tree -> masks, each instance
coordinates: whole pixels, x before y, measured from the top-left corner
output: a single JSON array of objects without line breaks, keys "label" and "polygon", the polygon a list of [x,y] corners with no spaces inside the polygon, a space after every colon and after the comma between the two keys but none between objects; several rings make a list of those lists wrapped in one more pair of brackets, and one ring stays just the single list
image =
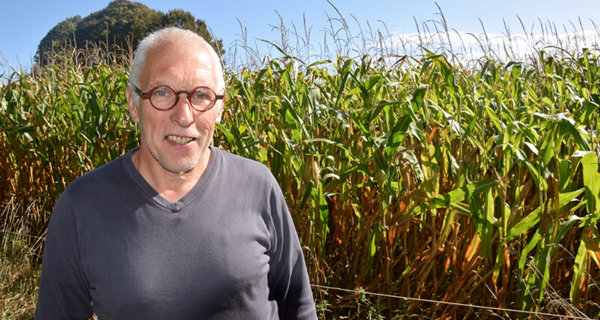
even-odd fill
[{"label": "tree", "polygon": [[135,48],[141,39],[151,32],[166,26],[176,26],[194,31],[204,38],[214,47],[216,51],[222,54],[222,40],[213,39],[204,20],[197,19],[189,12],[178,9],[171,10],[166,14],[149,8],[142,3],[125,0],[114,0],[104,9],[94,12],[82,19],[80,16],[69,18],[59,23],[40,41],[36,55],[36,60],[43,64],[47,62],[51,55],[67,48],[84,48],[88,45],[98,45],[103,42],[109,49],[114,50],[113,45],[122,49]]},{"label": "tree", "polygon": [[73,38],[75,34],[77,24],[83,19],[78,15],[72,18],[68,18],[54,26],[39,43],[37,52],[35,58],[37,60],[41,57],[39,53],[51,53],[54,48],[62,48],[67,46],[74,45]]}]

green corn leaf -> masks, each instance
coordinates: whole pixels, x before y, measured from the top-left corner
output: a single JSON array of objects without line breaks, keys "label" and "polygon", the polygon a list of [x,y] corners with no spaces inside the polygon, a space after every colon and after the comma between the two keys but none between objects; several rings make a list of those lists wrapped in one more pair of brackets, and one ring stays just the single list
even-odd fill
[{"label": "green corn leaf", "polygon": [[420,163],[417,157],[413,151],[406,151],[402,153],[402,155],[403,159],[407,160],[411,166],[413,173],[419,181],[424,181],[425,179],[424,173]]},{"label": "green corn leaf", "polygon": [[425,208],[419,207],[415,208],[414,214],[416,215],[421,213],[424,209],[429,210],[433,210],[439,208],[449,208],[453,204],[458,202],[467,200],[475,194],[478,194],[498,185],[498,182],[494,180],[489,179],[474,183],[472,183],[444,194],[435,197],[428,200],[424,205]]},{"label": "green corn leaf", "polygon": [[576,303],[579,299],[581,290],[584,286],[585,273],[587,268],[589,257],[586,247],[585,241],[581,241],[578,248],[574,263],[574,272],[573,277],[571,283],[571,287],[569,295],[571,299]]},{"label": "green corn leaf", "polygon": [[559,128],[562,134],[570,134],[575,141],[578,146],[583,150],[590,150],[591,148],[590,144],[582,134],[575,126],[575,121],[569,118],[565,119],[561,119],[559,122]]},{"label": "green corn leaf", "polygon": [[553,130],[549,130],[551,131],[547,132],[546,139],[542,140],[544,141],[541,147],[540,157],[541,159],[542,164],[547,165],[550,161],[551,159],[554,155],[554,149],[556,136],[556,132]]},{"label": "green corn leaf", "polygon": [[424,107],[425,104],[424,99],[426,92],[427,94],[428,87],[426,86],[419,86],[415,91],[411,99],[411,104],[415,112],[420,109]]},{"label": "green corn leaf", "polygon": [[403,139],[404,135],[408,129],[412,120],[410,114],[406,114],[400,118],[396,123],[386,143],[385,151],[386,157],[386,162],[390,162],[392,158],[401,144]]},{"label": "green corn leaf", "polygon": [[598,171],[598,158],[596,152],[589,152],[584,155],[581,161],[583,168],[583,180],[585,188],[585,196],[587,200],[587,208],[589,213],[597,216],[600,212],[600,174]]},{"label": "green corn leaf", "polygon": [[[525,234],[527,231],[537,225],[541,218],[542,214],[543,207],[544,206],[540,205],[525,217],[516,224],[510,228],[503,242],[506,243],[521,235]],[[572,192],[562,193],[559,194],[559,209],[562,208],[572,200],[581,194],[585,189],[580,189]]]},{"label": "green corn leaf", "polygon": [[366,91],[370,91],[374,86],[382,81],[383,77],[381,74],[376,74],[368,80],[363,86]]},{"label": "green corn leaf", "polygon": [[373,141],[373,137],[369,131],[361,121],[357,118],[353,117],[352,120],[352,122],[359,130],[367,140],[368,141],[372,143]]},{"label": "green corn leaf", "polygon": [[494,197],[492,187],[486,191],[486,199],[484,209],[484,218],[480,226],[478,226],[479,231],[485,256],[491,259],[492,255],[492,251],[493,239],[494,214],[495,206]]},{"label": "green corn leaf", "polygon": [[485,106],[483,107],[492,123],[498,133],[500,133],[504,132],[504,130],[500,120],[493,109],[487,106]]}]

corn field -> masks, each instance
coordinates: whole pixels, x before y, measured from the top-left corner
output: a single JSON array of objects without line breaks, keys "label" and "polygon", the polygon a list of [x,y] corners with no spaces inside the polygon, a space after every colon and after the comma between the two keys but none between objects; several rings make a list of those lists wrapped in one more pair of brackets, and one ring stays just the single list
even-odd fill
[{"label": "corn field", "polygon": [[[349,319],[418,317],[451,319],[544,318],[546,313],[581,318],[600,318],[600,172],[598,168],[599,143],[600,61],[597,54],[587,49],[558,57],[540,50],[535,63],[507,62],[482,58],[475,67],[467,68],[449,61],[446,55],[427,53],[419,58],[405,56],[385,59],[369,55],[350,58],[341,56],[307,65],[291,56],[264,60],[260,66],[226,74],[227,99],[223,121],[217,127],[213,145],[266,164],[280,183],[302,240],[320,319]],[[43,236],[55,200],[72,179],[115,158],[137,144],[137,129],[128,116],[125,95],[129,59],[86,60],[78,53],[28,74],[14,72],[0,87],[0,172],[2,265],[18,263],[20,255],[11,254],[17,234],[23,236],[38,269]],[[35,287],[21,296],[3,273],[1,295],[19,300],[29,317],[34,307]],[[5,298],[0,307],[2,316],[17,315]],[[389,295],[385,297],[367,296],[367,291]],[[353,294],[333,288],[356,290]]]}]

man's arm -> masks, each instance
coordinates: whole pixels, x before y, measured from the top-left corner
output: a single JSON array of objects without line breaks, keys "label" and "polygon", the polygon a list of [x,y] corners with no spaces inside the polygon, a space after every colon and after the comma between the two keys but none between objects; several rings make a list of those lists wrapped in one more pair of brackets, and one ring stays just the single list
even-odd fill
[{"label": "man's arm", "polygon": [[65,191],[56,204],[49,223],[44,251],[38,301],[35,316],[35,320],[48,319],[89,319],[92,315],[91,301],[88,284],[81,265],[79,241],[77,233],[77,222],[74,215],[73,207],[68,196],[68,191]]},{"label": "man's arm", "polygon": [[269,254],[271,258],[269,276],[270,298],[275,299],[278,304],[280,319],[317,319],[316,311],[305,262],[297,234],[282,193],[274,178],[274,186],[270,196],[270,206],[273,225],[272,234],[272,246]]}]

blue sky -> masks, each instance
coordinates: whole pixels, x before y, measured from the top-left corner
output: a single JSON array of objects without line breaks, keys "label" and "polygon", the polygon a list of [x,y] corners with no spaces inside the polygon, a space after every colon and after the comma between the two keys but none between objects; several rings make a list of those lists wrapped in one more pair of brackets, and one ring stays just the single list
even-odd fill
[{"label": "blue sky", "polygon": [[[441,7],[449,29],[467,33],[479,33],[483,31],[481,21],[487,33],[505,33],[504,21],[513,33],[523,32],[518,17],[533,33],[538,31],[540,22],[545,23],[551,22],[560,29],[564,27],[573,31],[573,22],[579,30],[579,19],[583,24],[584,29],[595,30],[592,20],[600,26],[600,0],[572,0],[567,2],[563,0],[506,0],[502,1],[448,0],[427,1],[417,0],[410,1],[374,0],[331,0],[353,31],[369,28],[397,34],[409,34],[417,31],[415,20],[420,23],[441,19],[437,5]],[[139,0],[150,8],[164,12],[176,8],[191,12],[195,17],[205,20],[216,36],[223,40],[225,50],[241,37],[240,22],[246,30],[248,40],[251,44],[260,39],[279,41],[282,36],[271,26],[280,24],[279,14],[289,29],[294,24],[298,28],[304,28],[304,18],[311,29],[311,39],[321,39],[329,26],[328,17],[336,19],[340,16],[327,0],[283,1],[279,0],[229,1],[171,0]],[[84,16],[107,7],[109,0],[0,0],[0,65],[10,63],[13,67],[28,66],[37,48],[39,42],[53,26],[67,18],[77,15]]]}]

